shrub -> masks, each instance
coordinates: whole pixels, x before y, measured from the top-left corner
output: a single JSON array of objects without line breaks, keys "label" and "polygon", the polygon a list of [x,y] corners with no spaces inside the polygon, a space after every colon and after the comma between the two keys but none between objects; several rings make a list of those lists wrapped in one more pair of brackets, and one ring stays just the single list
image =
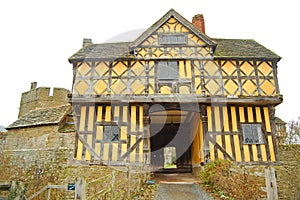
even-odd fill
[{"label": "shrub", "polygon": [[201,173],[200,176],[207,190],[214,194],[216,198],[221,199],[239,199],[244,200],[259,199],[259,196],[263,193],[260,189],[260,185],[256,182],[255,177],[251,176],[247,172],[243,166],[242,172],[238,172],[238,170],[232,170],[233,166],[231,162],[227,160],[217,160],[207,164],[204,169]]}]

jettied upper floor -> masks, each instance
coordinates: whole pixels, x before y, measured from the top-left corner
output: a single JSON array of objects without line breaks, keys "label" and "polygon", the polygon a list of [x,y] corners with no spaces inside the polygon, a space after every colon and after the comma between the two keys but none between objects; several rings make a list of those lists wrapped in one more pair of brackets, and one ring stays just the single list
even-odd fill
[{"label": "jettied upper floor", "polygon": [[282,100],[279,89],[277,77],[277,63],[280,57],[255,41],[250,39],[218,39],[208,37],[205,33],[203,15],[196,15],[191,23],[172,9],[132,42],[126,42],[93,44],[90,39],[84,39],[82,48],[69,58],[74,70],[72,100],[76,102],[89,99],[98,102],[107,102],[115,99],[128,102],[150,102],[154,100],[161,102],[175,102],[183,100],[190,102],[206,102],[216,97],[221,101],[232,103],[240,102],[245,103],[279,104]]}]

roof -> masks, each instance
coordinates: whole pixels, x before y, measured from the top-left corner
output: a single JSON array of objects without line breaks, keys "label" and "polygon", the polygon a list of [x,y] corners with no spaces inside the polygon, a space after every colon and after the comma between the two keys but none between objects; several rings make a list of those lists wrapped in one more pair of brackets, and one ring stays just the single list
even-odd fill
[{"label": "roof", "polygon": [[132,42],[121,42],[117,43],[111,43],[93,44],[86,46],[82,48],[76,53],[69,58],[69,61],[76,60],[93,59],[97,58],[98,59],[113,59],[117,58],[128,57],[130,56],[129,51],[129,47],[131,43]]},{"label": "roof", "polygon": [[7,127],[7,129],[21,128],[34,126],[47,125],[53,125],[58,124],[61,122],[71,109],[71,105],[67,104],[68,105],[56,106],[58,107],[42,108],[33,110],[28,113],[17,120]]},{"label": "roof", "polygon": [[124,42],[110,43],[94,44],[89,40],[88,45],[84,45],[81,49],[69,58],[69,62],[87,59],[106,59],[129,58],[133,58],[133,55],[130,54],[130,50],[138,46],[170,18],[173,17],[181,23],[183,24],[198,37],[203,40],[207,44],[213,47],[214,51],[214,58],[233,58],[268,59],[274,59],[278,60],[281,58],[276,54],[255,41],[251,39],[218,39],[210,38],[204,34],[190,22],[180,15],[175,10],[171,9],[162,17],[155,23],[132,42]]},{"label": "roof", "polygon": [[214,53],[214,57],[231,58],[259,58],[264,59],[262,58],[275,59],[280,59],[280,56],[279,56],[259,43],[252,39],[215,39],[213,40],[217,42],[217,46]]},{"label": "roof", "polygon": [[173,9],[170,9],[166,14],[155,23],[148,29],[137,38],[131,45],[132,47],[136,47],[152,34],[152,33],[158,29],[166,22],[172,17],[173,17],[178,21],[184,25],[189,29],[198,37],[208,44],[209,45],[214,46],[216,45],[214,41],[206,35],[203,33],[190,22],[183,17]]},{"label": "roof", "polygon": [[[260,59],[275,59],[277,60],[281,58],[276,54],[262,45],[251,39],[213,39],[217,44],[214,54],[214,58],[248,58],[255,59],[253,58]],[[119,43],[111,43],[93,44],[83,48],[69,58],[70,63],[75,60],[94,59],[105,59],[128,58],[133,56],[129,52],[129,47],[131,46],[131,42],[123,42]]]},{"label": "roof", "polygon": [[275,117],[275,123],[278,124],[287,124],[287,123],[283,121],[283,120],[278,117]]}]

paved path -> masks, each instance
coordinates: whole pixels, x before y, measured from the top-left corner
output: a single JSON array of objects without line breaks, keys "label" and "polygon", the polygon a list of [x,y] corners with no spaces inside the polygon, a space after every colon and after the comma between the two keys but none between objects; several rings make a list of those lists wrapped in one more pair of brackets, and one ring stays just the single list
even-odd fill
[{"label": "paved path", "polygon": [[199,178],[194,177],[192,174],[188,173],[181,173],[177,174],[155,174],[155,180],[159,183],[158,192],[157,192],[155,200],[212,200],[212,199],[199,185]]},{"label": "paved path", "polygon": [[206,194],[199,186],[199,185],[191,183],[183,183],[185,184],[177,183],[160,183],[158,188],[158,192],[156,198],[156,200],[211,200],[213,199]]}]

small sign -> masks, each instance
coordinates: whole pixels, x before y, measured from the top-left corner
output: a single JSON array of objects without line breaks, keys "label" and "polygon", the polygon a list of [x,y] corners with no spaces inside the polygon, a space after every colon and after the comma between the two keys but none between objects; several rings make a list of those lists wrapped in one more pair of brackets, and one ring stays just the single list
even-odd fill
[{"label": "small sign", "polygon": [[75,190],[75,183],[69,183],[67,188],[69,191],[74,190]]}]

